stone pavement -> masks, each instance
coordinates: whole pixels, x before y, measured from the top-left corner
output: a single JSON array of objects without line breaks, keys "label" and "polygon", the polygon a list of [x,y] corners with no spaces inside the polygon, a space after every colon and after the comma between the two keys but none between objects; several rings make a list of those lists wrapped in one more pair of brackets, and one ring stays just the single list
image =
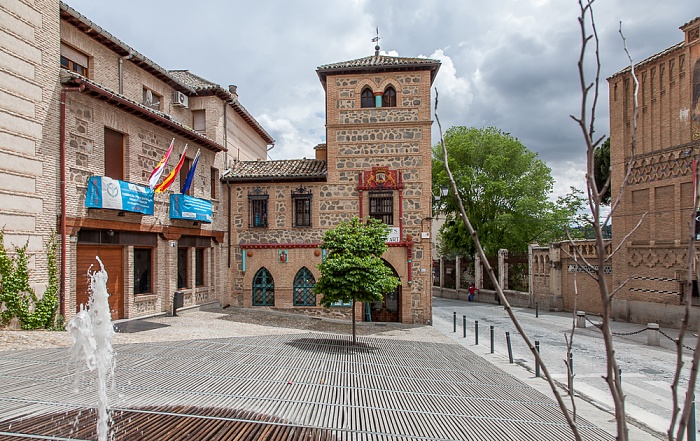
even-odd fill
[{"label": "stone pavement", "polygon": [[[482,411],[488,408],[490,400],[504,407],[495,410],[491,407],[492,416],[501,414],[511,407],[517,408],[522,399],[509,401],[500,397],[488,398],[503,387],[496,384],[506,378],[515,377],[522,383],[551,398],[552,394],[546,382],[540,378],[535,378],[531,371],[523,368],[523,364],[509,364],[503,353],[490,354],[484,343],[478,346],[470,345],[461,338],[461,334],[452,332],[452,321],[447,320],[445,306],[449,309],[455,305],[440,305],[441,299],[436,299],[434,326],[413,326],[377,327],[377,332],[364,342],[375,347],[384,347],[374,338],[401,340],[417,343],[421,350],[428,348],[432,350],[448,351],[444,357],[449,360],[455,357],[454,350],[448,350],[456,344],[461,345],[473,353],[463,352],[457,358],[457,365],[471,364],[478,367],[477,372],[482,377],[469,380],[455,378],[448,381],[448,390],[460,388],[465,384],[492,384],[484,398],[478,398],[480,405],[475,409],[469,406],[474,403],[467,399],[463,404],[472,410],[465,414],[444,410],[427,412],[427,415],[443,415],[439,418],[456,418],[456,422],[465,417],[468,421],[457,424],[474,425]],[[141,343],[152,349],[163,347],[167,351],[175,351],[182,347],[192,347],[192,342],[207,342],[217,339],[234,337],[279,336],[275,341],[293,338],[298,335],[297,339],[309,338],[308,334],[304,336],[305,331],[300,329],[271,327],[220,319],[222,315],[212,312],[192,310],[182,313],[177,317],[149,317],[148,322],[165,325],[134,333],[116,334],[114,344],[119,345],[131,343]],[[67,333],[45,332],[0,331],[0,351],[21,351],[30,348],[40,348],[65,347],[71,344],[70,337]],[[591,399],[581,396],[576,399],[578,416],[611,434],[615,432],[614,420],[608,409]],[[377,400],[385,400],[389,403],[401,402],[407,391],[391,383],[369,389],[391,394],[379,399],[376,393],[372,394],[372,405],[358,407],[358,409],[371,409],[375,412],[386,412],[386,404],[377,405]],[[403,379],[402,384],[407,381],[425,387],[425,382],[431,375],[453,375],[464,368],[454,366],[446,369],[442,368],[424,379]],[[397,368],[404,372],[410,372],[417,367],[403,367],[402,362],[416,358],[416,349],[410,349],[408,354],[392,357]],[[635,426],[630,426],[630,439],[636,440],[661,439]],[[520,418],[519,427],[527,427],[535,421],[542,421],[542,415],[534,419],[531,414],[528,418]],[[380,367],[384,369],[387,365],[385,361],[366,363],[364,370]],[[468,398],[469,393],[461,393],[456,397],[452,391],[449,395],[449,401]],[[473,359],[474,355],[500,370],[493,371]],[[362,378],[391,378],[391,374],[383,372]],[[434,400],[434,396],[441,394],[429,393],[427,398],[423,396],[418,403]],[[510,430],[507,424],[495,417],[490,424],[506,424],[504,431]],[[545,403],[540,399],[527,398],[528,403]],[[283,371],[292,369],[291,364],[276,368]],[[138,347],[143,345],[127,345],[117,350],[124,353],[126,347]],[[446,437],[428,439],[463,439],[458,436]],[[0,352],[0,360],[8,357],[9,352]],[[182,341],[181,345],[174,346],[166,342]],[[563,439],[570,439],[570,434],[565,429]],[[488,343],[488,334],[484,333],[482,342]],[[404,347],[399,342],[386,348],[395,347]],[[504,371],[508,377],[499,377],[499,371]],[[553,434],[550,439],[561,439]],[[311,387],[312,381],[307,381],[307,387]],[[410,392],[419,396],[416,389]],[[402,409],[400,405],[391,412]],[[506,418],[506,420],[517,420],[517,418]],[[419,405],[413,402],[409,407]],[[164,346],[160,346],[157,342],[163,342]],[[520,439],[530,439],[524,435]],[[217,343],[199,343],[203,344],[219,344]],[[561,420],[555,424],[562,424]],[[478,439],[492,439],[482,437]],[[439,425],[446,423],[433,423]],[[365,433],[361,431],[352,433]]]},{"label": "stone pavement", "polygon": [[[646,325],[620,322],[612,322],[613,339],[625,395],[625,409],[631,423],[659,438],[664,438],[670,424],[672,402],[671,385],[675,371],[676,352],[674,340],[677,336],[677,330],[662,328],[661,346],[647,346],[647,338]],[[542,379],[534,379],[534,358],[515,328],[503,307],[493,304],[433,298],[433,315],[435,327],[460,344],[496,364],[534,387],[547,383]],[[585,328],[576,328],[572,347],[575,377],[574,386],[577,398],[605,411],[600,418],[611,418],[613,406],[608,387],[603,378],[606,374],[605,353],[601,331],[593,325],[601,318],[588,316]],[[526,308],[513,308],[521,324],[531,341],[540,341],[540,353],[553,379],[561,385],[561,393],[565,394],[567,379],[565,363],[566,353],[565,333],[569,338],[575,321],[572,314],[540,311],[538,318],[534,310]],[[691,331],[684,340],[684,366],[681,371],[679,392],[681,401],[686,397],[683,385],[687,383],[690,365],[697,339]],[[510,332],[514,364],[509,364],[505,333]],[[494,327],[494,354],[490,353],[490,326]],[[475,345],[475,324],[478,320],[480,331],[479,346]],[[605,422],[597,420],[593,414],[583,413],[586,418],[601,425]],[[457,317],[457,330],[453,332],[454,312]],[[466,339],[464,335],[463,318],[466,319]]]}]

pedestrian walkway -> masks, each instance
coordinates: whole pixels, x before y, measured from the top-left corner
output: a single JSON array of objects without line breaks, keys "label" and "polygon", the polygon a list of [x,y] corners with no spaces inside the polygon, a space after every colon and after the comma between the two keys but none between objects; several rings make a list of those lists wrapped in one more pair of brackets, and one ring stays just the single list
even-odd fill
[{"label": "pedestrian walkway", "polygon": [[[671,385],[675,371],[675,344],[672,339],[677,338],[677,329],[662,329],[661,346],[647,346],[646,325],[618,322],[611,322],[615,348],[626,398],[625,407],[631,424],[662,439],[669,428],[672,408]],[[547,382],[542,378],[535,378],[534,358],[519,335],[503,307],[498,305],[434,298],[434,326],[457,342],[546,394],[552,395]],[[575,377],[574,388],[581,401],[593,404],[593,411],[606,410],[599,418],[593,414],[583,413],[581,405],[576,404],[580,414],[604,428],[604,420],[612,418],[613,403],[607,384],[604,380],[606,374],[605,353],[601,331],[593,325],[600,320],[596,317],[590,317],[585,328],[575,328],[572,348]],[[564,362],[566,358],[566,341],[563,334],[570,335],[575,322],[571,313],[536,312],[526,308],[513,308],[531,341],[540,341],[540,353],[552,377],[560,386],[560,393],[566,396],[568,379]],[[691,333],[684,341],[685,364],[681,377],[681,386],[687,383],[691,359],[697,338]],[[514,364],[509,363],[505,332],[510,333]],[[475,325],[477,321],[481,332],[479,345],[475,345]],[[491,353],[490,326],[494,327],[494,354]],[[679,386],[679,398],[684,400],[686,390]]]},{"label": "pedestrian walkway", "polygon": [[[249,439],[279,439],[304,430],[313,435],[310,439],[375,440],[569,440],[573,435],[557,405],[538,391],[457,344],[360,337],[354,347],[349,336],[311,333],[118,345],[115,389],[110,392],[116,440],[192,439],[194,433],[218,433],[213,439],[226,439],[223,434],[234,433],[227,424],[254,423]],[[67,439],[95,439],[94,417],[88,409],[95,407],[95,379],[85,371],[79,379],[79,393],[74,392],[75,383],[66,348],[0,352],[0,440],[18,439],[19,434]],[[578,426],[585,440],[613,440],[614,436],[580,416]]]}]

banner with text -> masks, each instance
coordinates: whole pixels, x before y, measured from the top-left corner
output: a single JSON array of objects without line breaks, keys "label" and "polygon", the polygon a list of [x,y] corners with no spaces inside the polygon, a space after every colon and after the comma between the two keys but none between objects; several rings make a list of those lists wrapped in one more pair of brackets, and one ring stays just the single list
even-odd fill
[{"label": "banner with text", "polygon": [[211,201],[197,198],[182,194],[170,194],[170,218],[194,221],[200,221],[210,223],[212,222],[212,205]]},{"label": "banner with text", "polygon": [[93,176],[88,179],[85,203],[85,207],[90,208],[100,208],[134,212],[149,215],[153,215],[154,211],[154,191],[148,187],[113,179],[105,176]]}]

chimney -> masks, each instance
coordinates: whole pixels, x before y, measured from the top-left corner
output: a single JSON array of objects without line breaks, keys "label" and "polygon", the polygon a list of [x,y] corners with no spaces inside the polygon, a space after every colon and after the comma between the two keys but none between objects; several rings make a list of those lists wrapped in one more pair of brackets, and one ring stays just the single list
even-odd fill
[{"label": "chimney", "polygon": [[237,86],[235,85],[229,85],[229,91],[233,96],[236,101],[238,101]]},{"label": "chimney", "polygon": [[324,144],[318,144],[318,145],[314,147],[315,151],[315,159],[318,160],[326,160],[327,158],[327,146],[324,142]]}]

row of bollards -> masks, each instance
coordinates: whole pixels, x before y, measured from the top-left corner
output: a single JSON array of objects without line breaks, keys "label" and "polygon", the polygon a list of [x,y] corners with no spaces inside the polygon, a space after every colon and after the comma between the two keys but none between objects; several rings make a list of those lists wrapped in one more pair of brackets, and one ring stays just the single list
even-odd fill
[{"label": "row of bollards", "polygon": [[[655,323],[648,323],[647,328],[647,345],[654,346],[660,346],[659,331],[660,333],[659,325]],[[690,441],[696,441],[695,397],[693,396],[691,411],[687,427],[687,439]],[[569,395],[573,395],[573,385],[574,369],[573,354],[570,350],[568,353],[568,367],[569,369],[568,382]],[[514,361],[510,333],[506,331],[505,336],[508,354],[509,363],[513,365]],[[584,311],[577,311],[576,328],[586,328],[586,319]],[[490,325],[490,353],[494,354],[495,338],[494,326]],[[475,319],[475,345],[479,346],[479,321]],[[462,315],[463,338],[466,338],[466,315]],[[535,377],[540,378],[540,365],[535,358]],[[457,313],[453,311],[453,332],[456,333],[457,319]],[[540,342],[535,340],[535,349],[539,355],[540,349]],[[618,379],[622,382],[622,369],[618,367]],[[535,307],[535,316],[538,317],[538,305],[536,302]]]}]

